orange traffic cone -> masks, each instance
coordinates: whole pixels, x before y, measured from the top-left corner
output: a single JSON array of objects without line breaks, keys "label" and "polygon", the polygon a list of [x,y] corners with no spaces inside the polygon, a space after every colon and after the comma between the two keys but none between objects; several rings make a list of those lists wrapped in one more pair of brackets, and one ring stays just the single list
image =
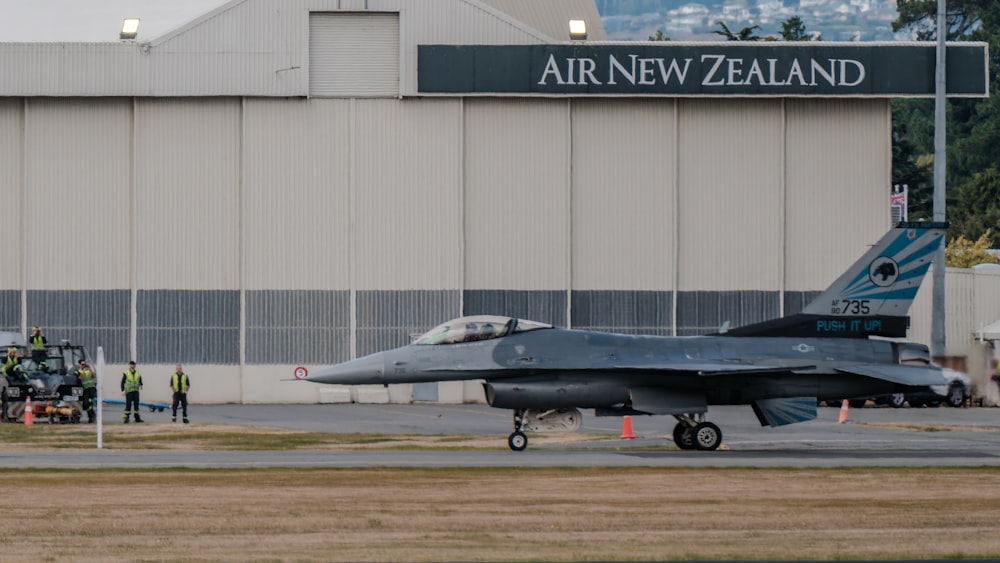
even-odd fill
[{"label": "orange traffic cone", "polygon": [[30,395],[26,399],[24,415],[24,425],[33,425],[33,410],[32,403]]},{"label": "orange traffic cone", "polygon": [[620,437],[622,439],[635,439],[636,437],[633,432],[632,424],[632,420],[630,415],[625,415],[623,418],[623,428],[622,433]]},{"label": "orange traffic cone", "polygon": [[843,400],[838,420],[838,424],[843,424],[849,422],[848,416],[849,412],[848,411],[849,403],[847,399]]}]

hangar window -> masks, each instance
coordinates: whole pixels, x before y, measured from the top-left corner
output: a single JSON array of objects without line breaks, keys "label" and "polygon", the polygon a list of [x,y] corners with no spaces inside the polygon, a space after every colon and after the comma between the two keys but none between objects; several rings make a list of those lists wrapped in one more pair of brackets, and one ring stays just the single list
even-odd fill
[{"label": "hangar window", "polygon": [[310,13],[309,40],[309,74],[310,78],[309,93],[310,97],[399,97],[399,22],[398,13],[332,13],[318,12]]}]

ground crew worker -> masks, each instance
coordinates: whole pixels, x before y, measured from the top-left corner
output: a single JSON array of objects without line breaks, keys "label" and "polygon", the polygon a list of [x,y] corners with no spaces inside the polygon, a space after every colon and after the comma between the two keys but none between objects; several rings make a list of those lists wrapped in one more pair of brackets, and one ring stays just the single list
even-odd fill
[{"label": "ground crew worker", "polygon": [[95,405],[97,393],[97,385],[96,376],[84,360],[80,360],[78,369],[75,371],[75,375],[80,379],[83,388],[82,407],[87,413],[88,417],[88,423],[93,423],[95,418]]},{"label": "ground crew worker", "polygon": [[171,388],[173,392],[172,411],[171,421],[176,423],[178,406],[182,407],[183,424],[189,424],[187,393],[190,387],[190,380],[187,374],[183,372],[181,364],[175,365],[175,371],[171,376]]},{"label": "ground crew worker", "polygon": [[128,369],[123,372],[121,383],[121,387],[122,393],[125,399],[125,409],[123,415],[123,423],[129,423],[129,416],[134,414],[134,421],[141,424],[143,421],[139,415],[140,391],[142,388],[142,380],[141,375],[136,369],[136,365],[135,361],[130,361]]},{"label": "ground crew worker", "polygon": [[34,326],[29,339],[29,344],[31,352],[32,360],[40,364],[45,362],[46,355],[45,348],[48,341],[38,326]]},{"label": "ground crew worker", "polygon": [[0,390],[2,390],[0,397],[0,420],[8,421],[8,407],[7,388],[9,384],[8,372],[12,378],[18,365],[19,367],[19,360],[16,348],[10,347],[4,357],[4,362],[0,371]]},{"label": "ground crew worker", "polygon": [[13,347],[9,347],[6,356],[4,357],[4,361],[2,369],[2,374],[6,377],[14,377],[16,371],[20,366],[20,358],[17,354],[17,349]]}]

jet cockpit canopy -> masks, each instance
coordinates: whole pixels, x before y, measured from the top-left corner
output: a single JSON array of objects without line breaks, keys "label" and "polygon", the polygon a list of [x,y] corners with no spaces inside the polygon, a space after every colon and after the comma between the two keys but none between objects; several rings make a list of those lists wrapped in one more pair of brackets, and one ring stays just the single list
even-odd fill
[{"label": "jet cockpit canopy", "polygon": [[479,315],[459,318],[446,322],[432,329],[417,339],[413,344],[422,345],[430,345],[451,344],[480,341],[503,337],[515,333],[547,328],[553,328],[553,326],[545,323],[502,316]]}]

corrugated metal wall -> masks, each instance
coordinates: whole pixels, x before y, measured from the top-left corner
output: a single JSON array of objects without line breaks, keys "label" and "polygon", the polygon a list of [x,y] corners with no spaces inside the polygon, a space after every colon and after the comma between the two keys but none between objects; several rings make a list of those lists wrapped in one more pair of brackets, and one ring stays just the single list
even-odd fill
[{"label": "corrugated metal wall", "polygon": [[0,212],[5,219],[0,222],[0,240],[4,241],[6,259],[0,271],[0,331],[21,331],[21,294],[17,289],[23,287],[23,256],[26,237],[24,227],[23,170],[24,144],[23,135],[24,101],[20,99],[0,99]]},{"label": "corrugated metal wall", "polygon": [[671,100],[574,100],[572,104],[572,237],[572,286],[574,290],[673,290],[675,279],[674,261],[677,211],[677,101]]},{"label": "corrugated metal wall", "polygon": [[[849,100],[785,100],[787,150],[786,207],[784,218],[786,229],[785,288],[791,292],[825,287],[861,255],[861,251],[879,239],[890,226],[887,208],[887,191],[891,183],[891,139],[886,133],[891,130],[891,108],[884,100],[853,99]],[[817,251],[816,243],[831,238],[840,242]]]},{"label": "corrugated metal wall", "polygon": [[[25,122],[26,251],[31,258],[26,263],[26,286],[36,290],[76,290],[119,289],[128,288],[129,198],[131,127],[131,101],[119,99],[64,99],[37,98],[27,101]],[[100,267],[95,267],[95,260],[100,260]]]},{"label": "corrugated metal wall", "polygon": [[355,140],[352,144],[355,155],[356,183],[355,218],[358,267],[354,287],[370,289],[413,290],[460,289],[462,282],[463,189],[461,176],[463,149],[461,100],[432,100],[399,103],[391,100],[360,100],[356,102]]},{"label": "corrugated metal wall", "polygon": [[679,130],[679,238],[681,251],[678,260],[678,291],[715,290],[772,289],[780,286],[783,239],[783,164],[784,140],[781,102],[774,100],[681,100]]},{"label": "corrugated metal wall", "polygon": [[[959,357],[968,355],[974,339],[975,332],[981,327],[1000,320],[1000,273],[988,270],[975,268],[968,269],[948,268],[946,272],[945,285],[945,294],[946,312],[945,317],[946,355]],[[911,309],[911,326],[908,336],[910,340],[929,344],[931,340],[932,306],[933,278],[929,273],[917,296]]]},{"label": "corrugated metal wall", "polygon": [[[54,100],[9,101],[0,108],[1,194],[17,208],[26,192],[27,221],[46,213],[46,228],[21,231],[14,221],[0,223],[5,235],[24,244],[27,254],[0,273],[0,323],[14,329],[41,324],[51,336],[104,346],[112,363],[135,357],[143,364],[256,365],[319,365],[398,345],[442,320],[463,314],[502,313],[580,327],[655,334],[689,334],[777,316],[784,283],[786,313],[794,312],[882,234],[858,235],[863,225],[888,216],[878,183],[866,178],[889,166],[883,137],[888,104],[867,102],[580,100],[536,99],[276,100],[224,99]],[[949,352],[960,350],[970,323],[990,320],[990,311],[956,305],[949,319]],[[979,279],[950,286],[949,303],[979,303],[995,286]],[[801,260],[842,261],[821,278],[797,265]],[[819,203],[811,228],[786,210],[805,206],[811,198]],[[824,136],[808,124],[814,113]]]},{"label": "corrugated metal wall", "polygon": [[134,218],[135,240],[135,285],[141,289],[180,289],[199,290],[239,288],[240,224],[239,202],[241,134],[241,108],[239,99],[211,98],[207,99],[144,99],[136,101]]},{"label": "corrugated metal wall", "polygon": [[[315,367],[402,344],[433,325],[461,314],[505,314],[576,327],[653,334],[693,334],[793,313],[830,282],[888,227],[886,193],[890,163],[890,112],[887,100],[415,97],[417,44],[528,44],[549,42],[562,25],[552,16],[541,31],[471,0],[289,0],[238,2],[146,45],[40,46],[23,55],[13,47],[0,48],[0,59],[13,77],[0,93],[30,97],[0,99],[0,196],[7,219],[0,222],[0,234],[12,250],[0,273],[0,329],[19,330],[39,323],[50,335],[104,348],[112,365],[135,358],[145,365],[190,364],[212,368],[199,396],[213,400],[317,400],[316,387],[277,383],[297,363]],[[309,99],[309,75],[321,76],[326,58],[310,59],[310,12],[370,11],[313,15],[313,21],[389,25],[381,54],[397,53],[397,71],[339,76]],[[949,352],[957,354],[971,325],[1000,318],[1000,278],[949,273]],[[556,7],[493,0],[538,16]],[[914,312],[915,333],[928,325],[921,300]],[[576,0],[560,0],[559,11]]]},{"label": "corrugated metal wall", "polygon": [[570,198],[569,165],[570,147],[569,100],[513,100],[475,99],[466,101],[465,126],[465,286],[473,289],[565,290],[569,285],[569,216]]},{"label": "corrugated metal wall", "polygon": [[278,288],[293,290],[348,290],[351,286],[351,187],[352,123],[352,101],[332,99],[302,100],[249,99],[244,102],[243,128],[245,141],[241,180],[244,252],[244,286],[249,290],[268,290]]}]

